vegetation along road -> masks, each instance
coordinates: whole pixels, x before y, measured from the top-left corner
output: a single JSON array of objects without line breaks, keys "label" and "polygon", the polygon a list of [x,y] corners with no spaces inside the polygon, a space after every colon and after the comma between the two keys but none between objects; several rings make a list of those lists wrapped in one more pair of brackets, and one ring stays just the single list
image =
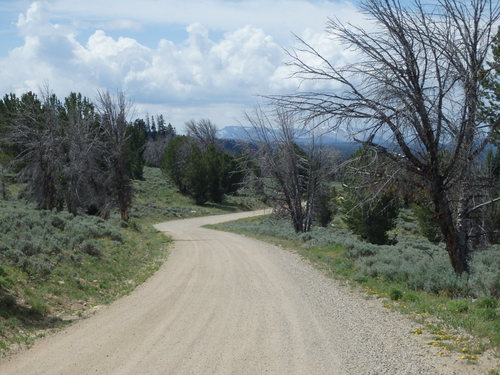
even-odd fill
[{"label": "vegetation along road", "polygon": [[453,359],[435,356],[419,336],[410,334],[412,322],[380,306],[379,301],[366,299],[351,289],[323,276],[295,254],[261,242],[234,234],[201,228],[205,225],[257,215],[259,211],[181,220],[158,224],[156,228],[174,237],[175,246],[168,260],[153,277],[131,294],[61,332],[38,342],[29,350],[14,356],[0,364],[0,374],[281,374],[456,374],[465,373]]}]

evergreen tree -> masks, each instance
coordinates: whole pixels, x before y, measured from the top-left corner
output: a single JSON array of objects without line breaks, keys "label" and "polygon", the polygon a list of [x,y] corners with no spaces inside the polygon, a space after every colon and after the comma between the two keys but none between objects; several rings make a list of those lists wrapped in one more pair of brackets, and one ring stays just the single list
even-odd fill
[{"label": "evergreen tree", "polygon": [[195,144],[191,139],[185,136],[177,136],[170,142],[165,150],[162,161],[161,166],[162,171],[169,176],[174,183],[178,188],[180,192],[184,194],[188,193],[186,182],[184,177],[189,155],[190,155]]},{"label": "evergreen tree", "polygon": [[377,200],[375,204],[363,203],[359,202],[351,197],[345,200],[343,207],[346,213],[343,219],[346,224],[352,231],[363,239],[371,243],[378,244],[389,244],[392,242],[387,233],[390,229],[394,228],[396,219],[399,211],[399,205],[394,201],[393,197],[385,196]]},{"label": "evergreen tree", "polygon": [[150,135],[151,139],[156,140],[157,138],[158,132],[157,134],[157,129],[155,120],[153,116],[151,116],[151,126]]},{"label": "evergreen tree", "polygon": [[143,155],[146,142],[146,123],[141,119],[137,119],[133,124],[127,126],[127,138],[125,146],[126,152],[128,155],[128,162],[127,167],[131,178],[141,180],[143,179],[143,170],[144,164]]},{"label": "evergreen tree", "polygon": [[480,114],[483,120],[487,122],[492,128],[492,134],[491,141],[500,147],[500,26],[499,26],[495,37],[493,38],[491,46],[492,54],[492,60],[488,62],[482,72],[481,82],[482,86],[482,101],[480,107]]},{"label": "evergreen tree", "polygon": [[392,191],[389,185],[385,186],[385,190],[383,195],[378,195],[378,187],[372,184],[370,176],[379,174],[381,169],[389,168],[385,163],[384,158],[373,159],[370,150],[366,148],[361,148],[352,155],[348,163],[344,178],[344,194],[342,208],[344,212],[343,220],[349,228],[363,239],[371,243],[378,244],[388,244],[392,242],[387,233],[390,229],[394,228],[399,211],[399,206],[398,191]]},{"label": "evergreen tree", "polygon": [[202,204],[209,200],[220,204],[224,199],[225,194],[234,193],[237,189],[242,180],[244,175],[240,166],[236,159],[232,156],[223,152],[212,146],[205,148],[200,148],[196,141],[189,137],[184,136],[180,136],[173,139],[168,146],[165,151],[162,164],[162,170],[169,176],[179,189],[181,193],[189,195],[195,200],[196,204]]},{"label": "evergreen tree", "polygon": [[156,124],[157,122],[157,133],[158,137],[163,138],[165,138],[167,135],[167,128],[165,124],[165,121],[162,114],[161,114],[157,116]]},{"label": "evergreen tree", "polygon": [[176,136],[176,132],[174,127],[173,127],[171,123],[169,123],[166,127],[166,137],[170,139],[175,137]]},{"label": "evergreen tree", "polygon": [[215,185],[213,176],[210,176],[211,169],[210,164],[206,157],[206,156],[195,143],[192,148],[191,152],[188,157],[185,170],[183,172],[183,180],[189,194],[194,200],[196,204],[200,205],[205,203],[210,197],[211,193],[215,193],[216,186]]}]

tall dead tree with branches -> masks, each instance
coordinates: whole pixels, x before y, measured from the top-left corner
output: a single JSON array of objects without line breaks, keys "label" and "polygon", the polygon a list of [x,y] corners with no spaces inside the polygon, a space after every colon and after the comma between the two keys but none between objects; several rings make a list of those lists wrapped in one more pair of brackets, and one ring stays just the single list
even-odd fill
[{"label": "tall dead tree with branches", "polygon": [[100,125],[105,146],[108,152],[105,155],[105,162],[108,172],[108,176],[105,185],[109,190],[120,212],[121,220],[128,221],[129,217],[129,211],[132,201],[132,184],[127,167],[128,157],[126,150],[127,130],[127,118],[131,105],[127,100],[123,92],[119,92],[116,97],[112,97],[109,92],[98,92],[97,107],[100,119]]},{"label": "tall dead tree with branches", "polygon": [[64,126],[61,114],[61,106],[56,96],[47,88],[42,94],[42,100],[38,99],[35,94],[28,92],[20,98],[19,110],[7,139],[20,150],[15,161],[20,167],[19,179],[27,183],[23,194],[34,201],[40,209],[61,209],[63,205],[61,194],[60,178],[64,163],[63,158],[64,152],[63,148]]},{"label": "tall dead tree with branches", "polygon": [[[485,194],[485,189],[477,185],[478,158],[489,141],[493,129],[489,124],[482,122],[479,115],[481,69],[484,65],[491,43],[493,28],[499,20],[500,3],[490,0],[440,0],[430,5],[417,0],[407,7],[397,0],[364,0],[361,9],[373,22],[369,30],[335,20],[329,20],[327,29],[331,36],[357,52],[358,61],[345,66],[336,66],[306,41],[301,40],[302,48],[289,52],[296,76],[306,80],[320,80],[333,82],[342,89],[300,93],[273,98],[280,106],[305,114],[306,118],[330,123],[332,127],[345,127],[353,133],[364,133],[364,144],[389,158],[403,171],[418,178],[413,178],[430,196],[453,268],[458,275],[469,270],[468,262],[475,238],[480,229],[474,219],[476,212],[489,204],[499,201],[500,197],[490,197]],[[385,138],[387,142],[378,141]]]},{"label": "tall dead tree with branches", "polygon": [[291,219],[295,232],[308,232],[311,228],[313,217],[313,209],[322,184],[331,170],[330,166],[327,162],[326,151],[316,144],[314,134],[311,132],[311,143],[302,149],[296,142],[299,130],[304,134],[304,128],[295,116],[279,107],[270,113],[266,113],[262,108],[258,108],[251,114],[246,113],[246,119],[251,128],[249,135],[256,150],[252,150],[253,158],[260,170],[260,177],[264,183],[264,191],[272,203],[279,208],[284,209]]},{"label": "tall dead tree with branches", "polygon": [[197,140],[203,147],[216,146],[217,138],[217,126],[208,119],[202,119],[198,121],[192,120],[186,122],[185,126],[187,131],[187,135]]}]

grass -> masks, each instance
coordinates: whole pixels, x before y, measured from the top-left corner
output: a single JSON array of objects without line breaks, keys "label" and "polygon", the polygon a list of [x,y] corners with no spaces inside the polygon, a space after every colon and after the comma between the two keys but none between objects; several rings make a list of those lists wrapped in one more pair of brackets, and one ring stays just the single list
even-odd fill
[{"label": "grass", "polygon": [[121,222],[117,213],[107,221],[84,215],[74,217],[64,212],[40,211],[29,203],[15,198],[21,189],[21,185],[9,184],[9,200],[0,200],[0,356],[31,345],[36,339],[90,314],[100,305],[107,304],[128,293],[151,276],[167,258],[170,239],[152,228],[153,223],[180,218],[241,211],[261,206],[256,199],[249,197],[228,197],[227,202],[221,205],[209,204],[196,207],[189,198],[179,194],[158,169],[145,168],[145,181],[134,181],[135,196],[129,223]]},{"label": "grass", "polygon": [[227,196],[225,202],[221,204],[207,203],[200,206],[194,205],[192,199],[179,193],[174,184],[164,177],[160,169],[156,168],[145,168],[144,173],[145,181],[135,181],[134,188],[136,194],[133,208],[131,214],[132,218],[142,219],[148,222],[155,222],[192,217],[223,214],[257,209],[265,207],[259,199],[251,196]]},{"label": "grass", "polygon": [[435,246],[422,239],[412,222],[411,213],[404,210],[393,234],[398,240],[398,244],[393,246],[366,244],[347,231],[337,219],[329,228],[315,228],[311,233],[295,234],[288,220],[264,216],[210,226],[214,229],[234,232],[257,238],[297,252],[329,276],[359,287],[367,294],[376,298],[382,298],[386,307],[400,311],[414,318],[419,327],[413,332],[418,334],[424,331],[433,336],[432,344],[438,348],[438,355],[457,353],[462,360],[477,361],[477,356],[489,349],[498,355],[500,346],[500,320],[498,294],[500,271],[498,264],[500,253],[498,245],[475,256],[472,263],[472,274],[467,278],[457,278],[452,272],[445,250],[440,246]]}]

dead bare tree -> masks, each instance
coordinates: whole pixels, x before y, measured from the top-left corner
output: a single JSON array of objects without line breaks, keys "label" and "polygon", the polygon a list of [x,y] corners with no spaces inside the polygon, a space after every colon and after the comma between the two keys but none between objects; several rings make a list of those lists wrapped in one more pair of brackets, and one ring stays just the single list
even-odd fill
[{"label": "dead bare tree", "polygon": [[295,232],[308,232],[311,228],[316,197],[328,173],[324,156],[324,151],[315,142],[315,138],[312,133],[311,142],[305,149],[297,145],[296,141],[298,129],[303,129],[295,116],[279,107],[267,114],[260,106],[251,114],[246,113],[246,119],[252,128],[249,134],[252,140],[252,147],[256,147],[256,150],[252,150],[253,159],[259,167],[261,180],[264,184],[264,191],[276,208],[284,209],[291,219]]},{"label": "dead bare tree", "polygon": [[217,127],[208,119],[202,119],[198,121],[190,120],[185,124],[188,136],[193,138],[199,141],[202,146],[207,147],[216,145],[217,137]]},{"label": "dead bare tree", "polygon": [[[475,234],[478,228],[473,215],[486,205],[499,201],[500,197],[486,197],[482,188],[475,184],[478,167],[478,157],[488,142],[492,128],[478,117],[481,69],[490,48],[493,28],[499,19],[500,3],[490,0],[441,0],[429,6],[418,0],[406,8],[399,0],[364,0],[361,9],[374,23],[374,29],[368,30],[336,20],[329,20],[327,29],[330,35],[358,53],[359,59],[355,63],[340,67],[327,59],[317,49],[301,39],[302,48],[289,52],[295,76],[307,80],[320,80],[333,82],[342,88],[337,90],[308,92],[272,98],[281,106],[305,115],[308,119],[328,123],[334,128],[345,127],[353,134],[364,134],[363,143],[389,158],[406,173],[413,174],[420,187],[429,193],[453,268],[459,274],[468,271],[468,262]],[[391,149],[387,144],[394,144],[398,150]],[[381,142],[384,137],[388,143]]]},{"label": "dead bare tree", "polygon": [[61,209],[63,205],[61,193],[60,179],[64,161],[63,139],[64,135],[64,126],[60,115],[61,105],[56,96],[47,88],[42,94],[42,100],[40,100],[31,92],[25,94],[21,97],[19,111],[14,120],[14,124],[7,139],[21,151],[14,160],[20,168],[19,179],[27,183],[23,193],[27,197],[34,200],[40,209]]},{"label": "dead bare tree", "polygon": [[127,136],[126,130],[127,126],[127,118],[131,105],[127,100],[123,92],[118,92],[117,97],[112,97],[109,92],[98,91],[97,107],[100,118],[100,125],[103,135],[105,146],[108,152],[104,154],[108,172],[108,176],[105,183],[114,199],[116,204],[119,209],[122,220],[128,221],[129,217],[129,211],[132,201],[132,185],[127,166],[128,157],[125,147]]}]

